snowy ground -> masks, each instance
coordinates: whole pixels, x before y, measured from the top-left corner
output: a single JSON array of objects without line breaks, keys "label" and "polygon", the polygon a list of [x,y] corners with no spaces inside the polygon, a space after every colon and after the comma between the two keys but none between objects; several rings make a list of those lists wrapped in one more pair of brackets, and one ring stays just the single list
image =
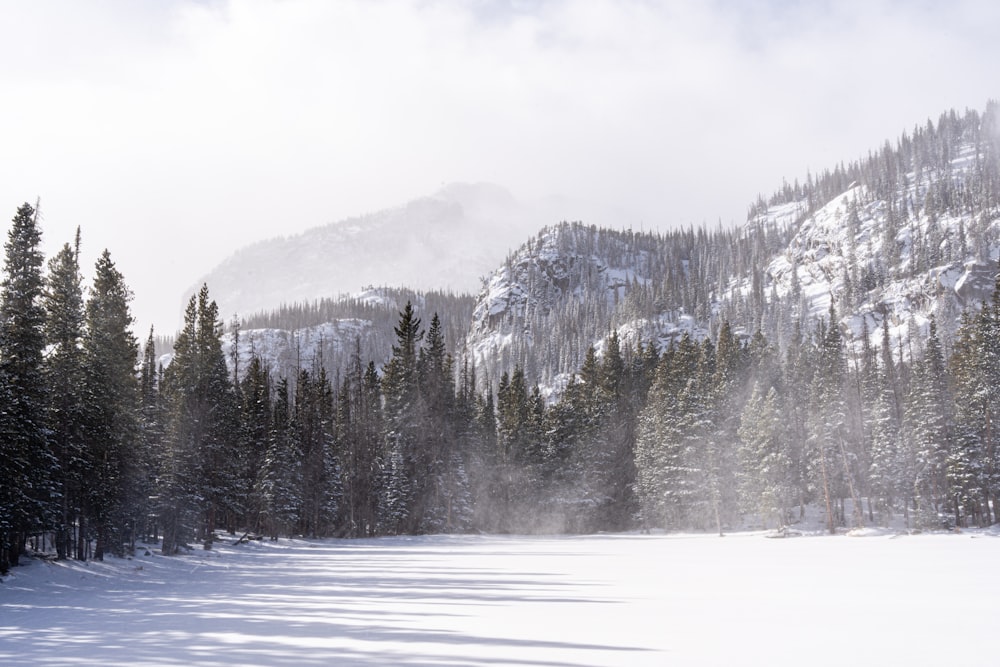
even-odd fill
[{"label": "snowy ground", "polygon": [[520,538],[464,536],[344,541],[265,541],[172,558],[141,554],[134,559],[85,564],[34,561],[13,571],[0,586],[0,665],[198,665],[363,666],[538,665],[554,667],[673,665],[1000,665],[1000,648],[993,639],[1000,614],[1000,541],[994,532],[892,536],[873,531],[866,536],[767,538],[749,533],[717,537],[701,535]]}]

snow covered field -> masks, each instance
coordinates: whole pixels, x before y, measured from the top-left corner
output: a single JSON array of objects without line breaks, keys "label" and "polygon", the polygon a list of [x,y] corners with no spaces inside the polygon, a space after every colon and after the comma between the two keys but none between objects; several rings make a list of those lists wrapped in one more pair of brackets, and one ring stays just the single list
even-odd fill
[{"label": "snow covered field", "polygon": [[539,665],[553,667],[672,665],[1000,665],[1000,650],[994,640],[1000,609],[1000,538],[990,531],[959,534],[766,539],[759,534],[642,536],[635,535],[529,538],[444,536],[350,541],[298,541],[260,542],[168,559],[154,554],[90,564],[33,561],[13,571],[0,586],[0,665],[205,665],[358,666]]}]

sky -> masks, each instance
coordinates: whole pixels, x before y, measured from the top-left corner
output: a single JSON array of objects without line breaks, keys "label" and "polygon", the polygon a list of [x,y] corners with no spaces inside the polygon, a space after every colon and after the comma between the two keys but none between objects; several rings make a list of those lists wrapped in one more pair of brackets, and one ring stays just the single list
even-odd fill
[{"label": "sky", "polygon": [[560,195],[626,211],[621,226],[650,229],[741,223],[758,194],[860,156],[950,108],[983,110],[988,99],[1000,97],[995,64],[1000,61],[1000,4],[991,0],[814,2],[797,1],[509,0],[36,0],[0,0],[0,205],[11,219],[20,203],[40,201],[45,253],[50,257],[81,228],[85,276],[106,247],[135,293],[133,310],[140,339],[153,323],[161,334],[177,330],[185,291],[226,257],[248,243],[403,204],[454,182],[493,182],[523,201]]}]

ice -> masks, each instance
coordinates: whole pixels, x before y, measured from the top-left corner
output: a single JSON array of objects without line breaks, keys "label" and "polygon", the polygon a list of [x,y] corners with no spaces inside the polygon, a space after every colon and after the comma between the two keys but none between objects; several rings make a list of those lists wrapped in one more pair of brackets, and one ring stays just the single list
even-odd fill
[{"label": "ice", "polygon": [[564,667],[672,665],[995,665],[999,659],[991,638],[1000,591],[1000,540],[990,531],[912,535],[861,530],[862,537],[824,536],[765,539],[762,533],[735,533],[722,538],[700,534],[564,537],[433,536],[346,541],[261,541],[169,558],[154,554],[94,563],[31,561],[0,583],[0,663],[93,666],[125,665],[430,666],[542,665]]}]

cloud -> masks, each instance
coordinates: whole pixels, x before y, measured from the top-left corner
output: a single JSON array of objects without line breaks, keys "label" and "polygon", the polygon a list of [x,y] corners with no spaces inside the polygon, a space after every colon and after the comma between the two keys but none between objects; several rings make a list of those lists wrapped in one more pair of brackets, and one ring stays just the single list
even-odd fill
[{"label": "cloud", "polygon": [[584,197],[636,212],[625,224],[665,227],[706,222],[738,223],[757,193],[860,155],[948,108],[980,107],[996,94],[992,69],[1000,50],[990,28],[1000,23],[1000,9],[990,2],[925,3],[881,2],[812,3],[777,0],[768,3],[539,0],[467,3],[426,0],[229,0],[135,3],[119,0],[82,3],[7,3],[5,24],[22,26],[0,41],[0,59],[18,65],[0,72],[0,122],[4,159],[0,165],[0,198],[14,211],[19,201],[41,195],[49,246],[56,249],[79,223],[92,256],[108,245],[133,286],[140,322],[175,326],[180,290],[242,244],[405,202],[452,181],[495,181],[524,199],[554,194]]}]

